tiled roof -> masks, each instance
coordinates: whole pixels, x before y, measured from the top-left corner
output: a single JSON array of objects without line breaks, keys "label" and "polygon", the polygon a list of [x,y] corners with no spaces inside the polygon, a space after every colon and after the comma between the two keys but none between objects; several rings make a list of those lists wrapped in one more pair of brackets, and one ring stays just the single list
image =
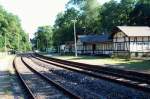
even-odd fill
[{"label": "tiled roof", "polygon": [[80,39],[81,42],[91,43],[94,42],[98,42],[96,43],[101,42],[103,42],[110,41],[109,36],[108,34],[104,34],[102,35],[80,35],[79,34],[78,39]]},{"label": "tiled roof", "polygon": [[118,28],[128,36],[150,36],[150,27],[146,26],[117,26]]}]

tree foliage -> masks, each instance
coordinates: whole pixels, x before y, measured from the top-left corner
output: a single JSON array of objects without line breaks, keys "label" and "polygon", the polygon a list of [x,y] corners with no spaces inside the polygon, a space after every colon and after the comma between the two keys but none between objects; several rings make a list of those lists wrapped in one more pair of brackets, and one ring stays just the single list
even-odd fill
[{"label": "tree foliage", "polygon": [[[73,8],[67,10],[63,13],[58,14],[57,19],[56,19],[53,32],[54,32],[53,37],[54,45],[56,45],[64,43],[67,41],[72,41],[73,37],[73,22],[70,20],[77,19],[77,17],[79,14],[79,12]],[[78,30],[77,32],[81,31],[80,30],[79,25],[79,23],[76,28],[79,28],[76,30]]]},{"label": "tree foliage", "polygon": [[23,51],[30,50],[30,47],[28,35],[24,32],[21,26],[19,18],[15,15],[14,15],[11,13],[9,13],[6,11],[0,6],[0,50],[3,51],[4,51],[5,44],[6,44],[6,48],[9,50],[11,49],[15,50],[19,50]]},{"label": "tree foliage", "polygon": [[50,26],[40,26],[35,34],[35,36],[34,40],[33,40],[35,44],[34,47],[40,49],[42,51],[46,51],[46,48],[50,48],[52,45],[52,35],[53,31],[52,33],[52,27]]},{"label": "tree foliage", "polygon": [[150,1],[148,0],[139,0],[135,6],[134,10],[130,13],[130,18],[131,22],[129,23],[132,25],[141,25],[150,26]]},{"label": "tree foliage", "polygon": [[114,0],[110,0],[110,1],[105,3],[102,5],[97,2],[97,0],[69,0],[69,1],[66,6],[66,10],[65,11],[58,14],[53,28],[53,33],[52,38],[53,44],[54,46],[58,45],[63,44],[68,41],[72,41],[74,40],[73,29],[73,23],[71,20],[75,19],[77,20],[76,25],[76,33],[77,35],[86,34],[94,34],[107,33],[111,33],[114,27],[121,25],[142,25],[140,26],[146,25],[150,26],[150,0],[120,0],[120,2],[118,2]]}]

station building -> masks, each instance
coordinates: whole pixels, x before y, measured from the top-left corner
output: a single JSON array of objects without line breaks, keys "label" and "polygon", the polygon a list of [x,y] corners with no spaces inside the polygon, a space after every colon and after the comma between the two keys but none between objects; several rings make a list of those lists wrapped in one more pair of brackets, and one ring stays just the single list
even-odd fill
[{"label": "station building", "polygon": [[[111,35],[104,33],[105,34],[95,35],[78,35],[77,42],[77,48],[78,54],[95,55],[109,55],[109,56],[113,55],[126,57],[139,57],[150,56],[150,27],[146,26],[117,26],[115,29],[115,33],[114,31]],[[66,52],[74,52],[74,43],[72,42],[68,43],[67,45],[67,43],[65,44],[66,48]]]},{"label": "station building", "polygon": [[150,27],[146,26],[117,26],[117,32],[116,32],[112,34],[113,38],[113,53],[120,56],[120,55],[123,56],[138,57],[150,55]]},{"label": "station building", "polygon": [[77,45],[78,53],[81,54],[97,55],[111,55],[112,53],[113,48],[112,39],[110,39],[110,35],[106,34],[103,34],[99,35],[80,35],[78,36]]}]

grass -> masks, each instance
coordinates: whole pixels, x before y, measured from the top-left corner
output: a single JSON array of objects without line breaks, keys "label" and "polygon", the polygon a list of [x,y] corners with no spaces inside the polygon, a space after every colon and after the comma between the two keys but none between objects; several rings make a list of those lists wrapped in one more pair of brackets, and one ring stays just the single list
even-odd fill
[{"label": "grass", "polygon": [[143,72],[147,72],[150,73],[150,60],[129,60],[117,58],[102,57],[94,56],[80,56],[76,57],[72,56],[54,56],[57,58],[64,59],[66,60],[78,62],[90,64],[99,65],[111,67],[126,69],[131,70],[135,70]]},{"label": "grass", "polygon": [[121,65],[125,66],[125,67],[130,69],[137,70],[146,71],[146,70],[150,71],[150,60],[132,60],[134,61],[130,61],[126,63],[120,64]]}]

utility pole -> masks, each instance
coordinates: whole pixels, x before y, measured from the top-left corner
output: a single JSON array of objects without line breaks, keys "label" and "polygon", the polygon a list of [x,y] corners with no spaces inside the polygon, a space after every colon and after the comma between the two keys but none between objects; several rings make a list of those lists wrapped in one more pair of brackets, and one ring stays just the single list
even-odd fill
[{"label": "utility pole", "polygon": [[19,32],[18,34],[18,52],[19,50]]},{"label": "utility pole", "polygon": [[4,42],[5,46],[5,53],[7,51],[6,44],[6,32],[4,38],[5,44]]},{"label": "utility pole", "polygon": [[46,54],[47,52],[48,46],[48,42],[46,38]]},{"label": "utility pole", "polygon": [[37,51],[38,49],[38,38],[37,40]]},{"label": "utility pole", "polygon": [[71,21],[74,23],[74,41],[75,51],[75,55],[77,58],[77,50],[76,37],[76,30],[75,23],[78,21],[75,19]]}]

